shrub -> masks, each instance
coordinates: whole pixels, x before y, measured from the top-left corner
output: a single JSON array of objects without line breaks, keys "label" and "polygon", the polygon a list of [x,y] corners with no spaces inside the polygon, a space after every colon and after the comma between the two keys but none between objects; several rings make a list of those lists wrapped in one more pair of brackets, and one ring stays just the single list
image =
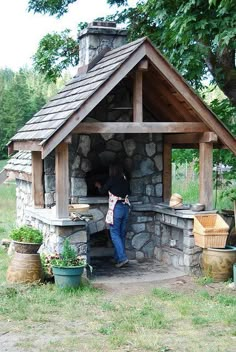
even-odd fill
[{"label": "shrub", "polygon": [[23,227],[13,229],[10,234],[10,238],[15,241],[21,242],[36,243],[42,243],[43,239],[43,237],[42,233],[38,230],[28,226],[21,226]]}]

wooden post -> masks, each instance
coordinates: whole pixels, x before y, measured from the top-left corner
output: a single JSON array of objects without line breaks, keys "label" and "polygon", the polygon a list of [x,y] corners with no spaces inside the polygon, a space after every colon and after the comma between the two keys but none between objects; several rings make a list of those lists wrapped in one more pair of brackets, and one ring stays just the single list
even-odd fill
[{"label": "wooden post", "polygon": [[56,218],[68,218],[69,212],[68,208],[69,202],[69,163],[68,144],[62,143],[57,146],[56,151],[55,165],[56,187]]},{"label": "wooden post", "polygon": [[133,94],[133,121],[136,122],[142,122],[143,120],[143,91],[142,93],[143,87],[142,77],[143,73],[142,70],[137,70],[135,73],[134,81]]},{"label": "wooden post", "polygon": [[200,183],[199,188],[200,186],[200,203],[205,204],[205,209],[208,210],[212,210],[213,208],[213,144],[211,143],[200,143],[199,154],[200,179]]},{"label": "wooden post", "polygon": [[41,158],[41,152],[37,151],[33,151],[31,152],[32,160],[32,192],[33,204],[34,208],[44,208],[44,198],[43,177],[43,162]]},{"label": "wooden post", "polygon": [[171,196],[172,180],[172,145],[170,144],[166,144],[165,142],[163,150],[163,198],[164,202],[169,202]]}]

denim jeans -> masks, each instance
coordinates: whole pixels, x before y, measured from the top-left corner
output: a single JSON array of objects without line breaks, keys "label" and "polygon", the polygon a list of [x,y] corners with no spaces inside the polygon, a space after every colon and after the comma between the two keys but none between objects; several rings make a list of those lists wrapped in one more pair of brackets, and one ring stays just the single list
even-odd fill
[{"label": "denim jeans", "polygon": [[129,212],[129,205],[118,202],[115,206],[113,216],[113,225],[110,225],[110,233],[112,241],[114,246],[115,252],[114,257],[116,261],[117,262],[121,262],[127,259],[127,257],[125,251],[125,246],[126,228]]}]

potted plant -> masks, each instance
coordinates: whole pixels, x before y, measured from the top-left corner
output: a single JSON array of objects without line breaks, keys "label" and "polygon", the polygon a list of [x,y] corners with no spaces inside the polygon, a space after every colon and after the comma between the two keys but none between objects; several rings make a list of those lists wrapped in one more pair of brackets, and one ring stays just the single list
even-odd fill
[{"label": "potted plant", "polygon": [[43,241],[43,237],[42,233],[38,230],[28,226],[21,226],[21,227],[13,229],[10,234],[10,238],[13,240],[15,251],[19,253],[30,254],[36,254],[38,251]]},{"label": "potted plant", "polygon": [[87,265],[86,260],[80,256],[77,255],[76,251],[70,244],[68,239],[66,239],[63,245],[63,249],[61,254],[57,254],[46,256],[44,259],[44,264],[48,269],[49,273],[51,271],[54,276],[55,282],[56,285],[61,288],[78,288],[81,282],[81,277],[83,273],[84,269]]},{"label": "potted plant", "polygon": [[15,251],[7,271],[7,281],[15,283],[26,283],[39,282],[43,280],[43,273],[41,261],[40,254],[37,253],[42,243],[43,239],[42,233],[38,230],[28,226],[21,226],[21,227],[13,229],[10,234],[10,237],[13,241]]}]

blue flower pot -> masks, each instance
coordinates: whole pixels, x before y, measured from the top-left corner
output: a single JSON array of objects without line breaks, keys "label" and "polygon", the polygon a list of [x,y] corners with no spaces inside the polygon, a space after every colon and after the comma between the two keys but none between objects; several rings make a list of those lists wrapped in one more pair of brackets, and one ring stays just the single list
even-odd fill
[{"label": "blue flower pot", "polygon": [[81,282],[81,277],[83,273],[84,269],[84,266],[76,267],[58,267],[54,266],[53,265],[52,270],[54,277],[56,286],[60,287],[61,288],[78,288]]}]

